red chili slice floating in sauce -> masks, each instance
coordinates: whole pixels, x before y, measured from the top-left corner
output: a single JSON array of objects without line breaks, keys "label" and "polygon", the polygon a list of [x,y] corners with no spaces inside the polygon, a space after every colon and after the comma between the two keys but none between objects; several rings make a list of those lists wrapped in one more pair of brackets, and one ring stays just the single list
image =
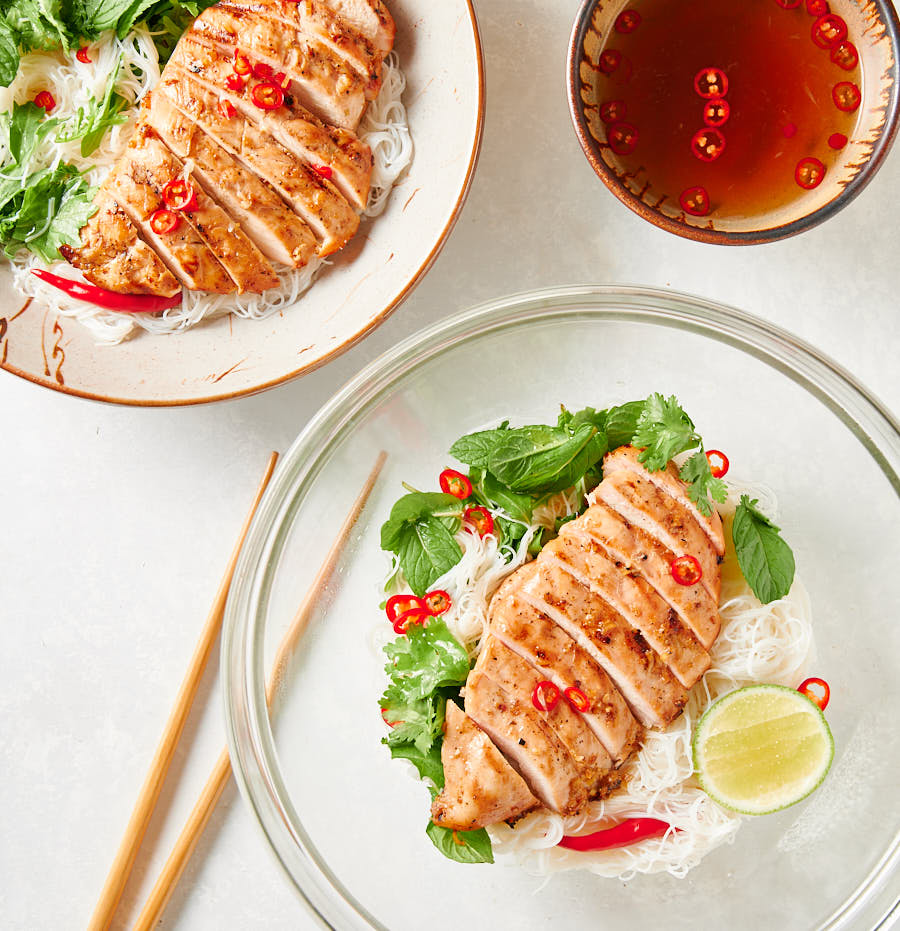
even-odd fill
[{"label": "red chili slice floating in sauce", "polygon": [[791,138],[797,134],[797,128],[796,124],[790,122],[783,125],[782,129],[782,133],[785,138]]},{"label": "red chili slice floating in sauce", "polygon": [[719,158],[724,150],[726,143],[725,137],[718,129],[707,127],[695,133],[691,140],[691,150],[693,155],[700,160],[706,162],[712,162]]},{"label": "red chili slice floating in sauce", "polygon": [[606,124],[617,122],[625,119],[627,108],[625,101],[621,100],[613,100],[605,102],[600,106],[599,111],[600,119]]},{"label": "red chili slice floating in sauce", "polygon": [[722,478],[728,472],[730,465],[729,459],[723,452],[714,449],[705,452],[709,464],[710,472],[714,478]]},{"label": "red chili slice floating in sauce", "polygon": [[671,562],[670,567],[671,575],[678,584],[686,586],[691,586],[697,584],[702,578],[703,573],[699,561],[691,555],[686,554],[676,558]]},{"label": "red chili slice floating in sauce", "polygon": [[464,521],[473,527],[481,538],[494,532],[494,521],[492,516],[486,508],[479,506],[474,506],[466,509],[464,513]]},{"label": "red chili slice floating in sauce", "polygon": [[627,34],[636,30],[642,22],[642,16],[635,10],[625,10],[616,18],[614,26],[615,31],[621,34]]},{"label": "red chili slice floating in sauce", "polygon": [[389,621],[393,624],[400,615],[414,609],[425,610],[426,606],[424,600],[418,596],[410,594],[401,594],[390,597],[386,603],[385,610]]},{"label": "red chili slice floating in sauce", "polygon": [[254,104],[259,108],[265,110],[274,110],[279,108],[284,102],[284,93],[278,85],[270,81],[264,81],[254,86],[251,91],[251,98]]},{"label": "red chili slice floating in sauce", "polygon": [[444,493],[450,494],[461,500],[468,498],[472,493],[472,485],[468,477],[456,470],[450,469],[445,469],[440,473],[439,480],[439,486]]},{"label": "red chili slice floating in sauce", "polygon": [[107,309],[123,312],[159,312],[179,305],[183,299],[180,290],[175,297],[163,297],[151,295],[139,295],[123,294],[62,277],[43,269],[32,269],[31,273],[44,282],[79,300],[85,301]]},{"label": "red chili slice floating in sauce", "polygon": [[554,683],[548,680],[541,680],[535,687],[532,693],[531,699],[534,706],[538,711],[545,712],[549,712],[555,707],[559,700],[560,696],[560,690]]},{"label": "red chili slice floating in sauce", "polygon": [[859,60],[859,55],[856,46],[848,40],[844,40],[833,47],[830,53],[830,57],[831,61],[843,69],[849,71],[854,70],[858,64]]},{"label": "red chili slice floating in sauce", "polygon": [[816,17],[822,16],[830,12],[829,4],[824,0],[806,0],[806,9],[809,14]]},{"label": "red chili slice floating in sauce", "polygon": [[564,836],[557,846],[576,851],[587,852],[611,849],[627,846],[642,840],[662,837],[671,829],[671,825],[661,820],[649,818],[630,818],[610,828],[586,835],[574,836]]},{"label": "red chili slice floating in sauce", "polygon": [[193,210],[197,208],[195,188],[192,183],[181,178],[177,178],[168,182],[162,189],[162,199],[169,209],[175,211]]},{"label": "red chili slice floating in sauce", "polygon": [[853,112],[858,108],[861,102],[861,92],[859,88],[855,83],[849,82],[840,82],[833,87],[832,94],[833,100],[837,108],[844,112]]},{"label": "red chili slice floating in sauce", "polygon": [[721,127],[727,122],[730,116],[730,106],[726,100],[722,98],[714,98],[709,100],[704,104],[703,111],[703,120],[706,125],[710,127]]},{"label": "red chili slice floating in sauce", "polygon": [[172,233],[177,229],[181,222],[179,214],[172,210],[164,208],[160,208],[150,215],[149,222],[152,230],[156,233],[162,235]]},{"label": "red chili slice floating in sauce", "polygon": [[400,614],[393,623],[393,631],[398,634],[403,634],[407,633],[409,626],[416,624],[424,624],[431,615],[426,609],[413,609]]},{"label": "red chili slice floating in sauce", "polygon": [[569,705],[576,711],[580,713],[585,713],[589,711],[591,707],[591,702],[582,690],[574,686],[570,686],[564,690],[564,695]]},{"label": "red chili slice floating in sauce", "polygon": [[795,171],[795,180],[798,185],[807,190],[815,189],[823,180],[826,172],[825,165],[818,159],[814,157],[805,157],[798,162]]},{"label": "red chili slice floating in sauce", "polygon": [[826,681],[817,677],[806,678],[797,690],[811,700],[824,712],[830,700],[830,687]]},{"label": "red chili slice floating in sauce", "polygon": [[635,126],[624,121],[618,121],[609,125],[607,131],[607,140],[610,147],[616,154],[627,155],[633,153],[639,138],[639,132]]},{"label": "red chili slice floating in sauce", "polygon": [[843,18],[835,14],[828,13],[818,18],[813,24],[811,31],[812,40],[819,48],[829,49],[840,43],[847,37],[848,31],[847,25]]},{"label": "red chili slice floating in sauce", "polygon": [[798,7],[803,0],[776,0],[776,3],[781,7],[785,9],[793,9]]},{"label": "red chili slice floating in sauce", "polygon": [[834,133],[828,137],[828,144],[832,149],[839,150],[845,147],[848,141],[848,137],[842,133]]},{"label": "red chili slice floating in sauce", "polygon": [[87,64],[92,62],[89,52],[89,48],[86,46],[82,46],[76,53],[76,59],[81,62]]},{"label": "red chili slice floating in sauce", "polygon": [[601,54],[598,61],[598,68],[604,74],[608,75],[614,73],[620,65],[622,60],[621,52],[614,49],[606,49]]},{"label": "red chili slice floating in sauce", "polygon": [[38,107],[43,109],[48,113],[52,112],[56,106],[56,101],[52,94],[48,91],[45,90],[38,93],[34,98],[34,102]]},{"label": "red chili slice floating in sauce", "polygon": [[446,613],[450,608],[452,604],[449,593],[444,590],[434,590],[427,593],[424,597],[424,603],[430,614],[436,617]]},{"label": "red chili slice floating in sauce", "polygon": [[725,97],[728,91],[728,78],[720,68],[711,67],[699,70],[694,79],[694,87],[698,95],[706,99]]},{"label": "red chili slice floating in sauce", "polygon": [[700,186],[694,186],[684,190],[679,197],[679,203],[682,209],[687,213],[693,216],[701,217],[707,215],[710,210],[710,201],[708,193],[704,187]]},{"label": "red chili slice floating in sauce", "polygon": [[253,70],[253,67],[248,57],[241,52],[236,50],[234,56],[234,61],[233,68],[234,72],[242,76],[249,76]]}]

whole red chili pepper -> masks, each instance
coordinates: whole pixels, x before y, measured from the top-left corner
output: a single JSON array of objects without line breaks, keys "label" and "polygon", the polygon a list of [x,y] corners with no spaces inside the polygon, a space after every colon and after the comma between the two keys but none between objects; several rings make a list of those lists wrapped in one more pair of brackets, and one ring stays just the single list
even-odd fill
[{"label": "whole red chili pepper", "polygon": [[74,298],[108,309],[125,312],[157,312],[177,306],[182,302],[181,292],[171,298],[151,295],[142,295],[122,294],[62,277],[42,269],[32,269],[32,274]]},{"label": "whole red chili pepper", "polygon": [[558,845],[564,848],[583,852],[604,850],[627,846],[645,839],[662,837],[671,829],[671,825],[661,820],[650,818],[630,818],[612,827],[586,835],[576,836],[564,836]]}]

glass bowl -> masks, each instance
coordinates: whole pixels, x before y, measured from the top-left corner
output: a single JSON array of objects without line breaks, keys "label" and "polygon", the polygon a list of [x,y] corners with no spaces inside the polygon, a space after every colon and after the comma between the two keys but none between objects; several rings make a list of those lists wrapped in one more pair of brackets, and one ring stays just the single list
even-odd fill
[{"label": "glass bowl", "polygon": [[[235,776],[269,844],[298,891],[330,927],[402,929],[596,927],[613,928],[871,928],[883,926],[900,899],[897,708],[900,704],[900,631],[895,573],[900,542],[900,425],[841,368],[786,332],[733,309],[684,295],[636,288],[580,287],[541,291],[498,300],[448,319],[398,345],[358,375],[313,419],[284,457],[242,551],[227,609],[223,648],[227,726]],[[814,671],[832,685],[828,716],[838,752],[825,785],[806,802],[778,814],[746,821],[733,844],[714,851],[682,880],[662,873],[619,883],[580,873],[557,874],[547,885],[510,863],[468,867],[445,860],[424,836],[430,797],[387,752],[377,700],[384,686],[378,632],[388,627],[378,607],[387,560],[379,548],[379,528],[405,481],[420,488],[435,488],[439,470],[452,463],[446,449],[462,434],[507,417],[518,423],[554,420],[559,404],[603,406],[658,391],[677,395],[710,445],[728,451],[734,474],[765,481],[780,498],[781,525],[812,598],[818,657]],[[382,448],[388,452],[386,465],[329,581],[320,591],[269,712],[264,681],[276,650]]]}]

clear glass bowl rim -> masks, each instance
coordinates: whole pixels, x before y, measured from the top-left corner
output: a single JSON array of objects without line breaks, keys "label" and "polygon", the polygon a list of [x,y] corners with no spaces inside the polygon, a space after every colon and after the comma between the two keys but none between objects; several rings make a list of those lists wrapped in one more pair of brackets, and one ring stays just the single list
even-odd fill
[{"label": "clear glass bowl rim", "polygon": [[[900,498],[900,421],[846,369],[798,337],[762,319],[717,302],[674,291],[619,285],[585,285],[541,289],[495,299],[451,316],[411,336],[369,364],[319,410],[283,456],[253,522],[240,555],[225,612],[221,657],[227,741],[236,780],[274,855],[301,896],[326,926],[339,929],[384,928],[348,891],[321,858],[305,832],[282,779],[265,699],[264,638],[268,601],[281,552],[290,532],[291,520],[333,446],[341,441],[343,429],[390,394],[396,380],[449,348],[490,333],[548,320],[590,318],[648,323],[690,331],[743,350],[804,387],[839,418],[865,446]],[[900,833],[852,897],[821,928],[888,927],[900,912]]]}]

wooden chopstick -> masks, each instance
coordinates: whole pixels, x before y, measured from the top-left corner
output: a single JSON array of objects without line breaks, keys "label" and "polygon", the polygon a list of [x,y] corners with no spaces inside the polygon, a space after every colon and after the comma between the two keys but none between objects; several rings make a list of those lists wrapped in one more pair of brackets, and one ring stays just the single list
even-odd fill
[{"label": "wooden chopstick", "polygon": [[273,451],[229,560],[171,712],[116,854],[88,927],[89,931],[106,931],[112,919],[131,871],[188,716],[210,654],[220,631],[224,609],[239,553],[257,508],[274,470],[279,455]]},{"label": "wooden chopstick", "polygon": [[[232,772],[227,748],[222,752],[148,898],[134,926],[133,931],[151,931],[158,922]],[[388,455],[382,451],[346,518],[277,649],[266,690],[266,705],[271,707],[298,640],[305,629],[317,600],[335,567],[352,529],[364,507]]]}]

